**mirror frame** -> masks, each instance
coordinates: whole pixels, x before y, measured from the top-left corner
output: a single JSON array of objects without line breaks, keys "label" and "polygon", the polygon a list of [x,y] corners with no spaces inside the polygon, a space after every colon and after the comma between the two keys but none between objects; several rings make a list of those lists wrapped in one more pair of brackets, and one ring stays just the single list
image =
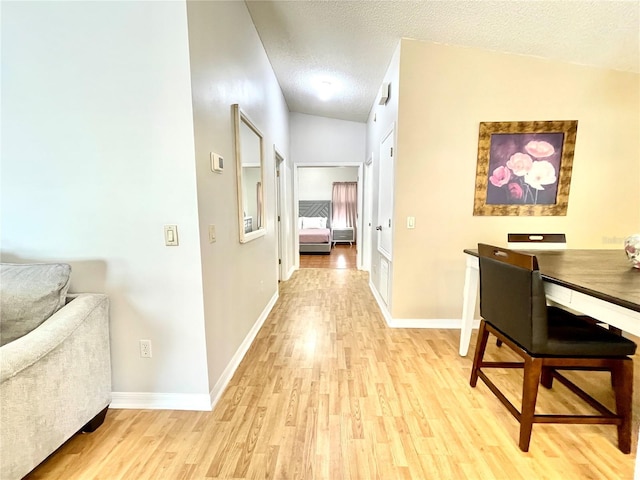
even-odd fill
[{"label": "mirror frame", "polygon": [[[266,235],[265,216],[264,185],[265,170],[264,165],[264,136],[238,104],[233,105],[235,141],[237,189],[238,220],[239,232],[239,239],[240,243],[246,243]],[[261,198],[259,204],[259,209],[258,213],[263,223],[255,230],[245,233],[244,211],[246,211],[243,198],[243,180],[241,138],[241,124],[245,124],[259,138],[260,179],[262,187],[259,194]]]}]

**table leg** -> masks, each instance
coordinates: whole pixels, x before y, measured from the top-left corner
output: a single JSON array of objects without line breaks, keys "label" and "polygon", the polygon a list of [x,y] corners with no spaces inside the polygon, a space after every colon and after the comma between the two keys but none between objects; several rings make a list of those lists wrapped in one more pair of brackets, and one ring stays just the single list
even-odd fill
[{"label": "table leg", "polygon": [[479,273],[478,260],[474,257],[468,257],[466,266],[461,327],[459,353],[462,356],[466,356],[468,352],[472,330],[478,291]]}]

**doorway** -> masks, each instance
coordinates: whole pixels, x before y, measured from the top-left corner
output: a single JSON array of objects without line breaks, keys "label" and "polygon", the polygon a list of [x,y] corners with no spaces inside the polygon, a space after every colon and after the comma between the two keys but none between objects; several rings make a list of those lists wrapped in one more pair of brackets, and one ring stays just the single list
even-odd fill
[{"label": "doorway", "polygon": [[[361,199],[362,185],[362,163],[348,163],[295,164],[294,180],[295,212],[296,239],[295,250],[298,268],[347,268],[358,269],[361,264],[361,249],[362,203]],[[310,202],[330,202],[333,206],[333,184],[348,183],[356,183],[356,215],[349,225],[332,225],[329,221],[327,227],[331,234],[331,248],[319,248],[320,252],[313,252],[305,244],[301,255],[299,239],[301,230],[308,235],[307,229],[301,225],[301,218],[306,218],[300,211],[300,201],[307,208],[306,204]]]}]

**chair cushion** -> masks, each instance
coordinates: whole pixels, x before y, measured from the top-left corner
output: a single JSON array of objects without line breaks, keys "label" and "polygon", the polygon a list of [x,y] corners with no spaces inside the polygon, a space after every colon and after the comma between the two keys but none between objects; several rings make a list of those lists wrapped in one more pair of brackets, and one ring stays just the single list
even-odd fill
[{"label": "chair cushion", "polygon": [[555,307],[548,307],[548,339],[545,345],[534,347],[532,354],[542,356],[594,357],[611,356],[625,356],[634,354],[636,350],[636,343],[620,335],[615,334],[604,328],[593,323],[588,322],[570,313]]},{"label": "chair cushion", "polygon": [[25,335],[37,327],[64,305],[70,281],[71,266],[66,264],[0,264],[0,346]]}]

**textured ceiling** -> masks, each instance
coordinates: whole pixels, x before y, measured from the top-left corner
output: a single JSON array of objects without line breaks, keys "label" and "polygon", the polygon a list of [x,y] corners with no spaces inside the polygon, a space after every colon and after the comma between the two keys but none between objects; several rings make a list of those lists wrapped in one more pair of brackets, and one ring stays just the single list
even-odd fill
[{"label": "textured ceiling", "polygon": [[[245,1],[291,111],[364,122],[374,102],[393,51],[402,37],[424,41],[486,49],[502,52],[535,56],[567,62],[633,72],[640,72],[640,0],[613,1],[557,0],[465,1],[461,0],[395,1],[278,1]],[[325,77],[331,77],[339,89],[331,100],[318,100],[314,82]]]}]

